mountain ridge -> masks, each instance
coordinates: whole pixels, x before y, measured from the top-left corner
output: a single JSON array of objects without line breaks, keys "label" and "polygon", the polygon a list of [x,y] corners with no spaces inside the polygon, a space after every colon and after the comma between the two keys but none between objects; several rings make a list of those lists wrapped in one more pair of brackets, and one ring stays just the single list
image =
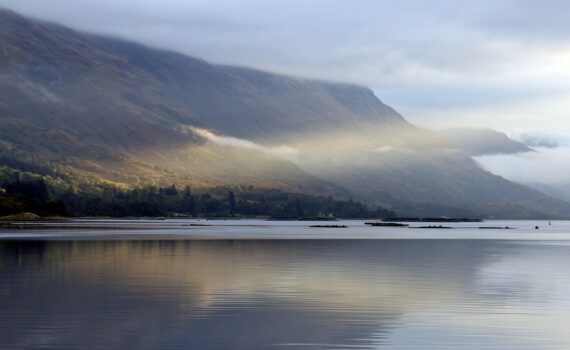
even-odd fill
[{"label": "mountain ridge", "polygon": [[475,128],[464,127],[460,128],[450,128],[438,131],[450,140],[456,146],[470,156],[478,156],[500,154],[511,154],[533,152],[533,149],[521,142],[511,139],[504,133],[488,128]]},{"label": "mountain ridge", "polygon": [[[0,118],[5,126],[0,132],[0,153],[33,161],[47,161],[129,187],[154,182],[211,186],[241,183],[347,198],[354,195],[357,199],[398,209],[398,214],[449,215],[464,213],[486,216],[535,217],[570,217],[570,204],[549,197],[486,172],[438,134],[412,125],[393,109],[380,101],[370,89],[361,86],[287,77],[246,68],[216,65],[177,53],[149,48],[132,42],[80,33],[61,26],[34,21],[10,12],[0,12]],[[282,158],[267,149],[288,149],[291,157]],[[213,140],[191,130],[204,129],[218,136]],[[223,144],[214,142],[229,137]]]}]

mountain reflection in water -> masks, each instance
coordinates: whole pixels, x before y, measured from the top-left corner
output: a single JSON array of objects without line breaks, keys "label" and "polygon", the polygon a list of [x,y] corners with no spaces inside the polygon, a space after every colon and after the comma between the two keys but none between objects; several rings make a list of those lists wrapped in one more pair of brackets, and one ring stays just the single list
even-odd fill
[{"label": "mountain reflection in water", "polygon": [[569,349],[570,344],[567,327],[570,322],[570,278],[566,268],[570,262],[570,246],[564,243],[471,240],[186,241],[0,241],[0,349],[263,349],[271,347],[305,349],[395,348],[434,349]]}]

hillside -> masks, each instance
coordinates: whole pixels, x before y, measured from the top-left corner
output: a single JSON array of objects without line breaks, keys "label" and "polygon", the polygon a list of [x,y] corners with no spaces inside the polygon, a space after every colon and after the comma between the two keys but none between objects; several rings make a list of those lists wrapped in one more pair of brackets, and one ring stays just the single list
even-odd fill
[{"label": "hillside", "polygon": [[[138,185],[152,183],[188,183],[198,187],[242,183],[322,194],[346,195],[346,191],[306,173],[291,163],[258,149],[233,149],[209,144],[206,139],[187,130],[188,124],[212,129],[222,125],[240,134],[241,117],[236,113],[228,113],[229,109],[242,110],[249,115],[250,111],[232,91],[241,91],[241,81],[204,62],[172,53],[151,50],[139,45],[81,34],[59,26],[26,19],[10,11],[0,11],[0,116],[3,126],[0,130],[0,153],[30,161],[70,166],[74,171],[90,174],[117,184]],[[219,119],[220,114],[236,118],[226,121]],[[233,79],[236,87],[225,83]]]},{"label": "hillside", "polygon": [[477,128],[451,128],[439,131],[442,134],[452,142],[456,147],[460,149],[466,154],[470,156],[475,156],[499,154],[510,154],[530,152],[534,150],[523,143],[509,138],[506,134],[491,129]]},{"label": "hillside", "polygon": [[407,215],[479,215],[499,217],[570,217],[570,205],[488,173],[441,135],[411,125],[394,110],[380,101],[370,89],[353,85],[323,82],[277,75],[248,69],[215,65],[179,54],[148,48],[138,44],[81,33],[56,25],[28,19],[9,11],[0,11],[0,119],[0,155],[59,167],[71,172],[124,186],[173,183],[201,187],[249,183],[255,186],[362,200],[370,204],[381,204]]},{"label": "hillside", "polygon": [[570,184],[567,183],[563,184],[548,184],[536,182],[532,183],[525,183],[525,185],[529,187],[537,190],[543,193],[548,196],[562,200],[570,203]]}]

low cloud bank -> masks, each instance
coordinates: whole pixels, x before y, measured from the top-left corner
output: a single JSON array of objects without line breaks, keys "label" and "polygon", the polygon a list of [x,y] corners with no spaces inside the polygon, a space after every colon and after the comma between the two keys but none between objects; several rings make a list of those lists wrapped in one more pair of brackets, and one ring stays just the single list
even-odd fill
[{"label": "low cloud bank", "polygon": [[557,138],[551,136],[543,135],[523,134],[518,137],[521,142],[530,147],[537,148],[558,148],[561,144],[560,140],[557,140]]},{"label": "low cloud bank", "polygon": [[509,155],[493,155],[474,157],[484,168],[496,174],[517,182],[526,183],[539,182],[554,185],[565,184],[570,183],[570,151],[570,147],[566,146],[562,147],[550,148],[545,147],[539,148],[535,148],[537,152]]},{"label": "low cloud bank", "polygon": [[196,135],[215,145],[226,147],[230,147],[254,150],[273,155],[290,160],[295,158],[298,155],[299,151],[292,147],[284,145],[273,147],[267,147],[245,139],[228,136],[219,135],[205,129],[193,127],[187,127],[191,132]]}]

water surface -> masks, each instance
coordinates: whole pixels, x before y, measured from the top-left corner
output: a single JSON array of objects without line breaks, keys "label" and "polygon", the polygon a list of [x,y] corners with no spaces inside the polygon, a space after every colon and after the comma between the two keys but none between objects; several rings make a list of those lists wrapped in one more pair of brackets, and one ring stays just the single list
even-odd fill
[{"label": "water surface", "polygon": [[462,232],[456,237],[437,238],[440,233],[430,233],[424,238],[361,239],[227,240],[159,239],[156,232],[142,240],[106,239],[78,240],[77,236],[61,231],[58,241],[34,238],[0,240],[0,349],[449,349],[570,349],[570,343],[570,233],[550,232],[557,239],[544,239],[529,228],[528,232],[512,232],[512,239],[476,239]]}]

